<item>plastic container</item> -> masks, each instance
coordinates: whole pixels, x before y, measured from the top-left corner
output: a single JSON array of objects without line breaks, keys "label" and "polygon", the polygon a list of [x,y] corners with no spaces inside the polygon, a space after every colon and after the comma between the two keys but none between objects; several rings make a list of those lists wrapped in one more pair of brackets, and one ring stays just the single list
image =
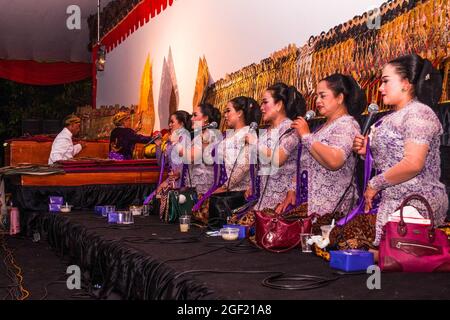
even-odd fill
[{"label": "plastic container", "polygon": [[49,199],[49,204],[61,204],[61,206],[64,202],[63,201],[63,197],[59,196],[50,196]]},{"label": "plastic container", "polygon": [[141,216],[143,211],[143,207],[141,206],[130,206],[129,208],[130,212],[134,215],[132,216]]},{"label": "plastic container", "polygon": [[229,241],[233,241],[238,240],[239,236],[239,228],[232,227],[228,227],[226,228],[222,228],[220,231],[220,233],[223,239]]},{"label": "plastic container", "polygon": [[49,212],[60,212],[60,211],[62,204],[49,204]]},{"label": "plastic container", "polygon": [[330,268],[341,270],[347,272],[366,271],[368,267],[374,265],[374,256],[372,252],[365,251],[361,250],[346,250],[342,251],[330,251]]},{"label": "plastic container", "polygon": [[73,206],[71,205],[61,205],[60,210],[61,213],[67,213],[71,212]]},{"label": "plastic container", "polygon": [[239,230],[239,234],[238,239],[245,239],[247,236],[248,228],[247,226],[237,225],[224,225],[223,228],[237,228]]},{"label": "plastic container", "polygon": [[180,230],[182,232],[188,232],[190,228],[191,218],[189,215],[184,215],[179,218]]},{"label": "plastic container", "polygon": [[325,225],[320,227],[322,232],[322,237],[326,239],[329,239],[329,235],[331,231],[334,227],[333,225]]}]

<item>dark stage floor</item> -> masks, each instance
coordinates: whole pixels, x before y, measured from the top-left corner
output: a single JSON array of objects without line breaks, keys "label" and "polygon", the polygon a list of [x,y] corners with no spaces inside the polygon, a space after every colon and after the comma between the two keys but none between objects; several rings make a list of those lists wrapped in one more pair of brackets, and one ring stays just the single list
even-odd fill
[{"label": "dark stage floor", "polygon": [[[46,241],[36,242],[20,237],[14,237],[6,236],[5,240],[7,248],[12,251],[17,266],[21,267],[23,279],[23,287],[30,293],[26,300],[34,300],[47,299],[51,300],[82,299],[92,299],[82,290],[71,290],[67,289],[66,282],[67,277],[66,270],[68,261],[57,256],[47,243]],[[5,251],[0,247],[0,256],[2,260],[0,266],[0,285],[1,289],[0,294],[2,299],[13,300],[12,296],[8,294],[8,290],[4,287],[13,283],[7,276],[6,267],[4,263]]]}]

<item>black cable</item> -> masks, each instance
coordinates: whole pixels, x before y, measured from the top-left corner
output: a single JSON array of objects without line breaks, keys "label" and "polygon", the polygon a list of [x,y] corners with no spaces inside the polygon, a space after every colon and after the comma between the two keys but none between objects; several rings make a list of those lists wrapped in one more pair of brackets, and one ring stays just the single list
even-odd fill
[{"label": "black cable", "polygon": [[143,244],[154,243],[154,242],[162,244],[179,244],[196,243],[200,241],[199,237],[191,236],[193,237],[177,238],[165,237],[151,238],[147,238],[136,236],[132,236],[128,237],[124,237],[119,240],[121,241],[136,244]]},{"label": "black cable", "polygon": [[[270,273],[272,275],[262,280],[261,285],[272,289],[283,290],[295,290],[299,291],[304,290],[310,290],[324,287],[341,278],[339,277],[328,278],[324,277],[299,274],[287,274],[283,272],[271,271],[263,271],[259,270],[253,271],[239,271],[232,270],[228,271],[218,270],[211,270],[206,269],[202,270],[190,270],[179,273],[174,278],[174,280],[182,276],[189,274],[214,273],[215,274],[265,274]],[[278,284],[278,282],[286,282],[289,281],[300,282],[300,285],[290,284]]]},{"label": "black cable", "polygon": [[225,245],[222,243],[211,243],[207,244],[207,247],[224,247],[225,249],[228,253],[237,254],[243,254],[260,252],[262,251],[258,248],[252,245],[244,244],[244,241],[247,239],[242,239],[237,243],[233,245]]},{"label": "black cable", "polygon": [[20,288],[20,284],[18,280],[16,272],[14,272],[15,266],[11,265],[8,259],[11,257],[13,260],[13,250],[7,249],[6,244],[6,240],[4,236],[1,236],[1,247],[4,253],[3,262],[5,266],[6,270],[6,275],[10,280],[12,284],[8,286],[8,292],[3,298],[5,301],[9,295],[12,299],[17,300],[21,296],[19,288]]},{"label": "black cable", "polygon": [[41,300],[45,300],[47,298],[48,294],[48,287],[52,285],[59,284],[66,284],[66,281],[64,280],[53,280],[55,281],[51,281],[45,284],[44,289],[44,295],[39,299]]},{"label": "black cable", "polygon": [[[324,287],[335,281],[340,277],[328,278],[317,276],[306,275],[298,274],[278,274],[268,277],[262,281],[262,285],[269,288],[273,289],[282,290],[296,290],[294,291],[310,290],[319,288]],[[301,284],[277,284],[280,282],[286,282],[288,281],[297,282]]]}]

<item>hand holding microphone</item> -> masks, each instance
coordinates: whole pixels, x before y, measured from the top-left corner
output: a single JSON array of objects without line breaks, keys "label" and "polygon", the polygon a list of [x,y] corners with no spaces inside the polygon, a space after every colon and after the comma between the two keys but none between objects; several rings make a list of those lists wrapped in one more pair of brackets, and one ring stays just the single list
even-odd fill
[{"label": "hand holding microphone", "polygon": [[147,146],[156,142],[156,141],[161,139],[162,137],[161,133],[158,133],[150,139],[150,141],[144,146]]},{"label": "hand holding microphone", "polygon": [[204,125],[201,127],[192,128],[194,129],[190,131],[192,132],[191,133],[193,132],[206,130],[207,129],[217,129],[218,127],[218,126],[217,122],[211,122],[211,123]]},{"label": "hand holding microphone", "polygon": [[258,139],[255,133],[258,128],[258,124],[256,122],[252,122],[249,127],[249,132],[246,134],[245,139],[245,143],[249,145],[256,145],[258,140]]},{"label": "hand holding microphone", "polygon": [[297,118],[292,124],[290,129],[287,130],[284,135],[288,134],[293,131],[296,130],[298,135],[301,137],[306,136],[304,135],[310,134],[310,130],[309,126],[308,121],[312,120],[316,115],[314,111],[312,110],[311,110],[306,113],[305,118],[301,117]]},{"label": "hand holding microphone", "polygon": [[378,113],[379,109],[378,105],[374,103],[373,103],[369,105],[368,110],[368,115],[365,122],[363,127],[362,134],[358,134],[355,138],[353,143],[352,150],[357,154],[361,156],[365,156],[367,152],[367,134],[373,121],[376,114]]}]

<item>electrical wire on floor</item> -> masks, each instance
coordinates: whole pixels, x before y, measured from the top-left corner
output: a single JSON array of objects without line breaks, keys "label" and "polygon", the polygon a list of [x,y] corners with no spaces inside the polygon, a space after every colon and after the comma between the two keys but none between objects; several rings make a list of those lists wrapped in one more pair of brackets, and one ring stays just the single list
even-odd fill
[{"label": "electrical wire on floor", "polygon": [[[299,291],[310,290],[324,287],[341,278],[342,277],[335,277],[331,278],[301,274],[291,274],[282,272],[272,271],[252,270],[254,271],[232,270],[213,270],[206,269],[202,270],[190,270],[182,272],[176,275],[174,279],[176,279],[189,274],[203,274],[201,273],[216,274],[272,274],[261,281],[262,286],[278,290],[288,290]],[[287,285],[286,282],[292,282]]]},{"label": "electrical wire on floor", "polygon": [[[70,299],[97,299],[97,297],[92,292],[89,286],[82,284],[81,288],[76,291],[69,296]],[[67,275],[65,274],[60,276],[57,280],[53,280],[45,284],[43,290],[44,288],[44,295],[39,299],[42,300],[46,300],[48,296],[49,292],[49,287],[54,285],[63,284],[66,289],[67,287],[67,278],[66,280]]]},{"label": "electrical wire on floor", "polygon": [[245,243],[245,239],[243,239],[236,243],[225,245],[222,243],[209,243],[205,246],[210,247],[224,247],[225,249],[228,253],[241,254],[245,254],[252,253],[261,252],[261,250],[253,245],[251,244],[247,244]]},{"label": "electrical wire on floor", "polygon": [[13,251],[7,247],[5,236],[2,234],[0,238],[1,247],[4,253],[3,262],[6,268],[8,277],[11,281],[13,285],[9,286],[8,293],[4,298],[5,301],[9,295],[12,299],[19,300],[25,300],[30,296],[30,292],[24,288],[24,279],[22,273],[22,269],[18,266],[14,257]]},{"label": "electrical wire on floor", "polygon": [[199,237],[194,236],[190,237],[179,238],[163,237],[152,238],[148,238],[137,236],[132,236],[128,237],[124,237],[119,240],[121,241],[134,244],[147,244],[151,243],[168,244],[179,244],[196,243],[200,241]]}]

